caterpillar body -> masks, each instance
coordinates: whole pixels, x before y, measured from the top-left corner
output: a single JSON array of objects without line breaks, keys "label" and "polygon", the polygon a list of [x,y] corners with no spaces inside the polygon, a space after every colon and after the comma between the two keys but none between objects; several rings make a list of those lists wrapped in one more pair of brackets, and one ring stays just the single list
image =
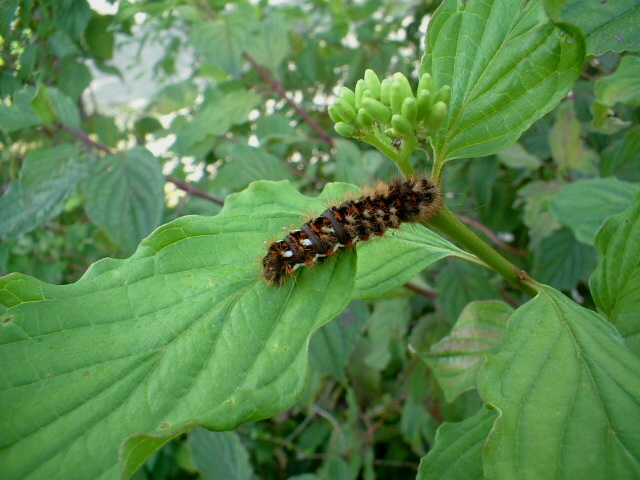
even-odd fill
[{"label": "caterpillar body", "polygon": [[319,216],[304,224],[301,228],[291,231],[284,239],[271,244],[263,260],[263,275],[268,283],[281,286],[292,273],[301,266],[310,265],[317,261],[321,261],[334,254],[340,249],[355,245],[359,241],[366,241],[373,235],[382,236],[388,228],[398,228],[402,223],[428,220],[437,214],[443,204],[439,188],[426,178],[408,178],[394,181],[388,184],[380,183],[365,190],[362,196],[328,208]]}]

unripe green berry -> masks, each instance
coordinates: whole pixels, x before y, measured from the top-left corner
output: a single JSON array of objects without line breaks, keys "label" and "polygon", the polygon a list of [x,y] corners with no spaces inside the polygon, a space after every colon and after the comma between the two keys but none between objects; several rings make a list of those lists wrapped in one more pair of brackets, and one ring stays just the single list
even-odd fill
[{"label": "unripe green berry", "polygon": [[436,103],[432,106],[423,123],[427,130],[432,133],[440,129],[444,122],[447,116],[447,105],[442,101]]},{"label": "unripe green berry", "polygon": [[384,105],[388,105],[390,104],[390,100],[391,82],[387,79],[383,79],[381,83],[381,87],[380,100]]},{"label": "unripe green berry", "polygon": [[336,132],[340,135],[348,138],[353,136],[355,134],[356,130],[356,129],[352,124],[343,122],[339,122],[335,124],[334,128]]},{"label": "unripe green berry", "polygon": [[362,97],[365,89],[369,88],[368,87],[365,81],[361,79],[357,81],[355,89],[355,108],[360,108],[361,104]]},{"label": "unripe green berry", "polygon": [[[364,108],[360,108],[357,117],[356,122],[361,125],[365,127],[370,127],[374,122],[374,117]],[[362,100],[366,100],[368,98],[366,98]],[[371,100],[373,99],[368,99]]]},{"label": "unripe green berry", "polygon": [[401,90],[404,98],[413,97],[413,92],[409,82],[405,75],[399,72],[398,72],[393,75],[394,84],[397,84],[401,86]]},{"label": "unripe green berry", "polygon": [[425,118],[429,111],[431,107],[432,103],[432,96],[430,91],[426,90],[422,90],[418,92],[417,103],[417,122],[421,121]]},{"label": "unripe green berry", "polygon": [[393,114],[400,114],[403,102],[406,97],[405,92],[402,86],[398,83],[395,82],[391,84],[390,97],[390,104]]},{"label": "unripe green berry", "polygon": [[435,88],[433,79],[429,73],[424,73],[420,78],[418,85],[417,92],[418,97],[421,91],[426,91],[433,92]]},{"label": "unripe green berry", "polygon": [[348,122],[352,122],[356,117],[356,112],[354,108],[346,101],[339,97],[334,103],[334,107],[343,121]]},{"label": "unripe green berry", "polygon": [[392,116],[391,123],[394,129],[398,132],[403,135],[408,135],[413,133],[413,126],[405,117],[401,115],[396,114]]},{"label": "unripe green berry", "polygon": [[438,102],[442,102],[446,105],[448,105],[451,98],[452,88],[448,85],[443,85],[439,90],[434,97],[434,101],[433,99],[434,104]]},{"label": "unripe green berry", "polygon": [[344,121],[344,120],[337,109],[336,109],[335,105],[330,105],[327,110],[330,117],[333,122],[336,123]]},{"label": "unripe green berry", "polygon": [[416,99],[412,97],[407,97],[404,101],[402,105],[401,112],[402,116],[407,119],[412,126],[416,125],[417,113],[417,103]]},{"label": "unripe green berry", "polygon": [[384,123],[388,122],[391,116],[391,112],[389,108],[381,103],[381,102],[375,99],[367,97],[364,97],[362,101],[362,107],[376,120],[381,123]]},{"label": "unripe green berry", "polygon": [[339,93],[339,98],[343,99],[353,107],[355,108],[355,94],[352,90],[347,87],[342,86]]},{"label": "unripe green berry", "polygon": [[378,77],[374,71],[370,69],[367,69],[364,75],[364,79],[367,85],[371,92],[371,97],[376,99],[380,99],[381,89],[381,83]]}]

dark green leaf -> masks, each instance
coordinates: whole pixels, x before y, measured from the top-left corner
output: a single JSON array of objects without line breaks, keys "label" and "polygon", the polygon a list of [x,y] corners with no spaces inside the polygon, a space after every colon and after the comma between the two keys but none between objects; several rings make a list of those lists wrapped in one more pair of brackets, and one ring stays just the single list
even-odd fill
[{"label": "dark green leaf", "polygon": [[85,38],[92,56],[103,61],[110,60],[113,56],[113,52],[115,40],[114,34],[110,29],[113,20],[113,16],[105,16],[94,13],[87,27],[85,34]]},{"label": "dark green leaf", "polygon": [[639,321],[640,305],[640,297],[637,292],[640,291],[640,197],[637,193],[634,203],[623,212],[607,220],[596,237],[596,248],[600,257],[598,265],[590,280],[591,293],[599,309],[606,314],[610,322],[618,328],[630,347],[636,354],[640,355],[640,325]]},{"label": "dark green leaf", "polygon": [[438,429],[434,447],[426,456],[421,459],[417,480],[484,480],[483,467],[483,449],[496,416],[495,412],[482,407],[475,415],[459,423],[445,423]]},{"label": "dark green leaf", "polygon": [[640,182],[640,127],[635,127],[624,132],[623,136],[604,149],[601,155],[601,168],[602,176],[610,176],[615,175],[618,179],[633,182]]},{"label": "dark green leaf", "polygon": [[557,289],[570,290],[580,281],[586,281],[595,266],[595,251],[592,246],[577,242],[571,230],[564,228],[543,239],[534,251],[534,263],[531,273],[536,280],[551,286]]},{"label": "dark green leaf", "polygon": [[15,237],[34,230],[43,223],[57,216],[62,210],[64,201],[74,193],[77,182],[86,174],[86,166],[78,160],[79,153],[74,146],[62,144],[52,148],[45,148],[33,151],[28,154],[21,169],[19,180],[12,183],[0,198],[0,209],[3,213],[0,217],[0,235]]},{"label": "dark green leaf", "polygon": [[445,320],[453,323],[460,315],[466,305],[475,300],[488,300],[496,298],[497,294],[496,286],[492,285],[491,274],[479,266],[469,263],[452,260],[448,262],[446,267],[439,275],[436,282],[437,304]]},{"label": "dark green leaf", "polygon": [[580,180],[561,187],[556,196],[550,203],[551,210],[559,221],[570,228],[579,241],[588,245],[594,245],[594,239],[596,232],[606,218],[619,213],[629,206],[633,199],[635,192],[640,189],[640,185],[623,182],[614,178],[600,178],[596,179]]},{"label": "dark green leaf", "polygon": [[595,312],[583,308],[550,287],[541,287],[539,294],[516,311],[509,321],[504,345],[495,356],[490,357],[479,375],[479,388],[482,399],[499,413],[483,453],[485,477],[494,479],[607,480],[614,478],[637,478],[640,473],[640,372],[640,359],[630,352],[613,326]]},{"label": "dark green leaf", "polygon": [[482,302],[471,302],[465,307],[449,335],[432,345],[430,351],[419,353],[432,370],[445,394],[445,398],[448,402],[452,402],[463,392],[477,388],[476,378],[478,371],[484,362],[486,354],[495,352],[502,343],[506,324],[508,319],[513,312],[513,308],[501,301],[486,301]]},{"label": "dark green leaf", "polygon": [[[281,211],[278,203],[267,203],[270,198],[295,207],[298,213],[335,195],[337,189],[327,188],[321,197],[308,199],[284,183],[257,182],[244,192],[228,198],[222,213],[215,217],[183,217],[161,227],[145,240],[133,256],[124,260],[105,259],[93,265],[78,283],[56,287],[17,273],[0,279],[0,361],[5,372],[0,381],[0,418],[4,433],[0,441],[0,460],[5,478],[117,478],[119,455],[127,466],[141,444],[148,455],[150,444],[160,445],[165,440],[146,436],[171,436],[193,422],[217,430],[232,429],[241,423],[268,417],[292,404],[305,388],[307,376],[307,348],[310,334],[340,312],[348,304],[355,277],[355,257],[353,248],[312,269],[305,269],[282,287],[268,286],[260,277],[259,257],[265,252],[263,242],[292,217],[288,210]],[[130,437],[119,454],[118,445]]]},{"label": "dark green leaf", "polygon": [[640,22],[640,7],[635,0],[620,0],[611,2],[599,0],[570,0],[562,2],[550,0],[545,2],[556,20],[572,23],[579,26],[586,35],[587,43],[587,54],[597,56],[609,51],[619,52],[640,50],[640,33],[637,27]]},{"label": "dark green leaf", "polygon": [[95,166],[92,174],[81,186],[86,199],[85,209],[92,222],[103,228],[108,235],[128,252],[133,251],[138,243],[156,227],[160,224],[164,206],[164,179],[159,162],[147,149],[137,147],[123,154],[111,155],[102,158]]},{"label": "dark green leaf", "polygon": [[344,369],[355,346],[355,340],[361,333],[366,324],[368,313],[363,303],[354,301],[338,318],[320,328],[310,341],[309,353],[312,366],[321,374],[327,374],[338,381],[347,382]]},{"label": "dark green leaf", "polygon": [[84,63],[80,63],[71,57],[67,57],[61,62],[60,73],[58,81],[58,88],[66,95],[74,101],[77,101],[84,90],[88,87],[92,80],[92,76],[88,68]]},{"label": "dark green leaf", "polygon": [[192,447],[193,462],[200,473],[203,480],[253,480],[253,469],[249,461],[249,456],[246,449],[235,432],[218,432],[208,431],[200,426],[189,432],[189,442]]},{"label": "dark green leaf", "polygon": [[550,22],[540,1],[535,0],[525,3],[502,0],[461,2],[454,0],[445,0],[430,22],[421,72],[430,72],[438,88],[448,84],[453,88],[448,119],[443,130],[432,139],[436,155],[445,160],[458,158],[489,155],[510,146],[534,122],[556,106],[573,85],[582,68],[584,57],[584,39],[576,29],[563,31]]}]

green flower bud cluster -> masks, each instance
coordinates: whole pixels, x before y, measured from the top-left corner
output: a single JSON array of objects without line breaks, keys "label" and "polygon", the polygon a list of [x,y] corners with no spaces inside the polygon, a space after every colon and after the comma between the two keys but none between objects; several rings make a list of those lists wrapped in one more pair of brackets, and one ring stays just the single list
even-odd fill
[{"label": "green flower bud cluster", "polygon": [[415,97],[407,78],[401,73],[394,74],[392,80],[386,79],[381,81],[373,70],[366,70],[364,78],[358,81],[354,91],[346,87],[342,87],[338,97],[327,111],[334,122],[336,133],[346,137],[357,137],[366,141],[374,133],[381,133],[394,139],[401,139],[412,136],[419,140],[423,140],[440,129],[446,119],[448,106],[451,95],[451,86],[443,86],[436,93],[434,82],[429,73],[423,74],[419,81]]}]

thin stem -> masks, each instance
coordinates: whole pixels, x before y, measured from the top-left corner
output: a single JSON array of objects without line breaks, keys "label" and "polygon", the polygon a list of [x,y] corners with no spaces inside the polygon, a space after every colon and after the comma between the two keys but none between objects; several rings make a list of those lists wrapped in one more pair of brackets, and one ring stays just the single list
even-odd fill
[{"label": "thin stem", "polygon": [[334,141],[324,130],[320,125],[311,118],[309,114],[300,107],[287,93],[280,82],[273,78],[266,69],[259,64],[257,62],[251,55],[246,52],[241,53],[266,82],[270,84],[277,93],[299,114],[320,137],[325,143],[332,147],[334,146]]},{"label": "thin stem", "polygon": [[446,234],[480,259],[487,265],[515,286],[531,296],[535,296],[539,288],[538,284],[528,276],[528,274],[514,265],[499,254],[466,226],[445,206],[440,211],[437,216],[430,220],[429,225],[442,233]]}]

